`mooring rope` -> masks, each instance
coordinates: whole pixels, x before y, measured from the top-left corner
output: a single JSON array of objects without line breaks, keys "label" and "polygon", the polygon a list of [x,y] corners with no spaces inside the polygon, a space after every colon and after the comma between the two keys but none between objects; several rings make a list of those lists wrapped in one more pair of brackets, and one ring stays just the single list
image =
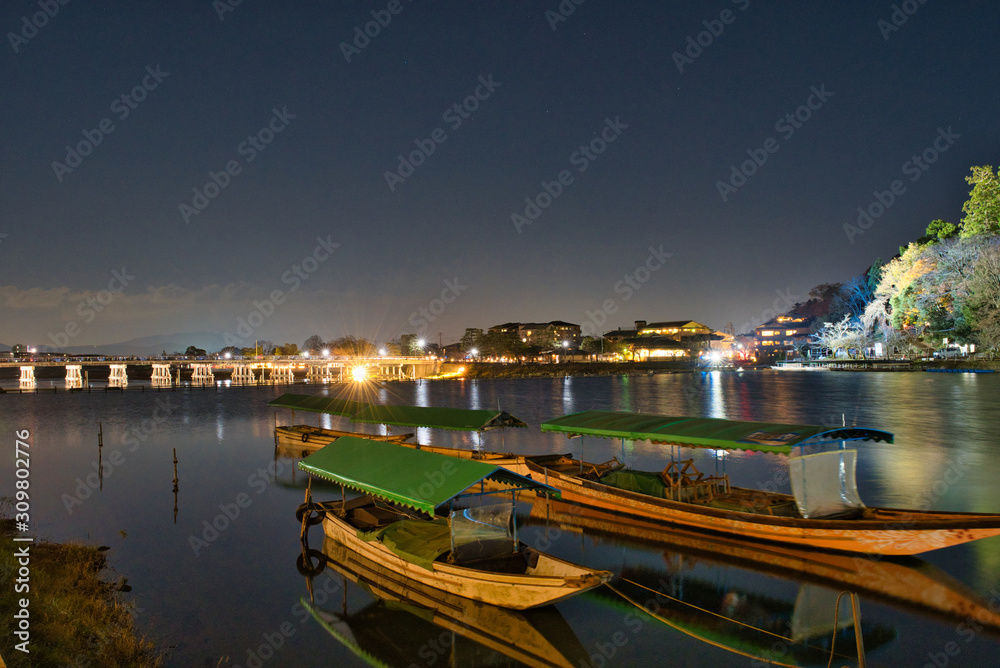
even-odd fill
[{"label": "mooring rope", "polygon": [[[652,611],[609,583],[605,584],[609,589],[629,603],[661,622],[693,638],[724,650],[749,658],[785,668],[797,668],[795,664],[787,664],[772,658],[759,656],[727,646],[720,642],[699,635],[675,623]],[[814,649],[822,650],[823,648],[804,643],[798,643],[792,639],[700,607],[684,601],[625,578],[619,578],[623,581],[655,594],[659,596],[720,618],[724,620],[774,637],[790,643],[797,644]],[[830,658],[827,668],[831,666],[834,656],[850,660],[854,657],[835,653],[836,626],[835,624],[830,651]],[[835,612],[835,623],[836,625],[840,597],[838,596],[837,604],[838,608]],[[856,629],[856,634],[861,631]]]}]

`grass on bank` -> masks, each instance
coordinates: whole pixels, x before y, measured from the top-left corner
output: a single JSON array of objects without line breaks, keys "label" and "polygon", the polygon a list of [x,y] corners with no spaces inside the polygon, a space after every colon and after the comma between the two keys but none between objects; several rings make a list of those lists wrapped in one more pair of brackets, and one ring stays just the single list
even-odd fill
[{"label": "grass on bank", "polygon": [[[70,666],[74,668],[93,667],[141,667],[162,665],[162,655],[148,639],[137,636],[133,616],[133,605],[124,601],[118,583],[102,580],[102,571],[108,568],[105,553],[97,548],[74,543],[60,544],[44,542],[13,543],[14,521],[4,516],[0,521],[0,533],[3,537],[4,548],[0,554],[0,571],[4,585],[0,599],[0,653],[8,666]],[[13,648],[19,641],[14,634],[16,620],[12,617],[20,608],[18,601],[22,598],[29,598],[30,630],[30,653],[26,654]],[[16,593],[15,586],[19,566],[13,552],[25,544],[30,546],[30,592]],[[0,501],[0,507],[9,505],[5,499]]]}]

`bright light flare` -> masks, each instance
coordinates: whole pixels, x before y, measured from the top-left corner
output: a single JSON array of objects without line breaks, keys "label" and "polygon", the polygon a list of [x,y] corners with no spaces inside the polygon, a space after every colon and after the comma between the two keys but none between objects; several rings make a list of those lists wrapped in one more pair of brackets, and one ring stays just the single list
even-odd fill
[{"label": "bright light flare", "polygon": [[367,380],[367,367],[363,366],[356,366],[351,368],[351,373],[352,379],[356,382],[363,382]]}]

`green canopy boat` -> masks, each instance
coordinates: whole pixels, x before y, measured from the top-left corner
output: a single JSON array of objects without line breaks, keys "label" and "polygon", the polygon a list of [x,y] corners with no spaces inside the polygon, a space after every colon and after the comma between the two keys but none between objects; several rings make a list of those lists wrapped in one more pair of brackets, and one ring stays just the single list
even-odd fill
[{"label": "green canopy boat", "polygon": [[695,468],[693,460],[671,460],[662,472],[627,471],[616,461],[593,465],[573,458],[529,457],[525,465],[533,476],[559,489],[566,501],[661,522],[732,534],[745,538],[852,552],[909,555],[1000,534],[1000,514],[943,512],[865,507],[857,493],[855,477],[857,451],[844,447],[847,441],[893,442],[893,434],[869,428],[781,424],[603,411],[588,411],[557,417],[541,425],[542,431],[565,433],[569,438],[585,436],[639,440],[686,447],[745,450],[786,454],[804,446],[841,442],[840,450],[789,457],[789,474],[793,495],[730,486],[728,475],[704,475]]},{"label": "green canopy boat", "polygon": [[[515,492],[520,490],[555,491],[549,487],[493,464],[456,458],[372,440],[343,437],[301,461],[298,468],[312,475],[363,493],[361,498],[316,504],[305,502],[298,513],[304,524],[322,520],[326,536],[353,551],[423,585],[482,602],[519,610],[550,604],[605,583],[612,574],[578,566],[522,545],[517,539],[516,521],[512,523]],[[482,506],[456,509],[454,500],[464,497],[481,499],[495,494],[511,494],[506,506]],[[500,490],[486,488],[487,480]],[[479,492],[467,491],[478,484]]]}]

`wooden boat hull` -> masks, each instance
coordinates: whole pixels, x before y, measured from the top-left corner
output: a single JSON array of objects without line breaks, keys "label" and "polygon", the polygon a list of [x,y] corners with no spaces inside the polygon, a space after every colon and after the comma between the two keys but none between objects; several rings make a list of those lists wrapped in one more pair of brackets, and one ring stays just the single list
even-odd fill
[{"label": "wooden boat hull", "polygon": [[610,579],[611,573],[582,567],[537,551],[538,563],[523,575],[499,573],[473,569],[435,561],[432,570],[425,569],[398,556],[378,541],[363,541],[357,537],[357,529],[333,512],[324,514],[323,527],[327,537],[346,546],[363,557],[383,565],[389,570],[431,588],[492,605],[521,610],[552,604],[603,584]]},{"label": "wooden boat hull", "polygon": [[385,437],[380,435],[362,433],[327,429],[303,424],[279,426],[275,428],[276,445],[281,448],[306,453],[311,453],[329,444],[338,438],[346,436],[401,443],[411,438],[414,434],[403,434]]},{"label": "wooden boat hull", "polygon": [[542,526],[551,521],[561,528],[582,528],[590,537],[611,536],[662,546],[671,552],[706,561],[753,569],[787,579],[815,583],[834,589],[848,589],[890,605],[904,605],[949,623],[973,620],[1000,637],[1000,610],[991,609],[988,601],[965,585],[927,562],[911,557],[863,556],[810,549],[784,544],[765,545],[730,536],[697,531],[680,527],[667,527],[652,521],[628,517],[602,510],[539,497],[532,506],[529,523]]},{"label": "wooden boat hull", "polygon": [[[1000,516],[974,513],[953,513],[877,508],[867,508],[861,517],[849,519],[807,519],[795,517],[782,517],[709,507],[698,504],[674,501],[614,488],[542,466],[529,457],[526,464],[533,477],[560,490],[563,499],[569,502],[660,522],[737,535],[741,538],[793,544],[798,546],[870,554],[897,555],[913,555],[1000,534]],[[733,489],[751,496],[755,490]]]},{"label": "wooden boat hull", "polygon": [[555,608],[523,612],[490,605],[424,586],[400,575],[381,563],[363,557],[345,545],[328,537],[324,541],[323,550],[329,566],[352,581],[364,585],[376,596],[382,599],[412,604],[433,613],[429,620],[435,625],[454,632],[513,659],[519,664],[541,668],[571,668],[588,656],[569,626]]},{"label": "wooden boat hull", "polygon": [[387,437],[378,435],[333,430],[305,425],[276,426],[276,442],[279,448],[289,452],[307,454],[316,451],[341,437],[346,436],[391,442],[402,446],[448,456],[484,462],[502,467],[524,476],[530,475],[523,456],[509,453],[488,452],[438,446],[422,445],[408,441],[414,434],[391,435]]}]

